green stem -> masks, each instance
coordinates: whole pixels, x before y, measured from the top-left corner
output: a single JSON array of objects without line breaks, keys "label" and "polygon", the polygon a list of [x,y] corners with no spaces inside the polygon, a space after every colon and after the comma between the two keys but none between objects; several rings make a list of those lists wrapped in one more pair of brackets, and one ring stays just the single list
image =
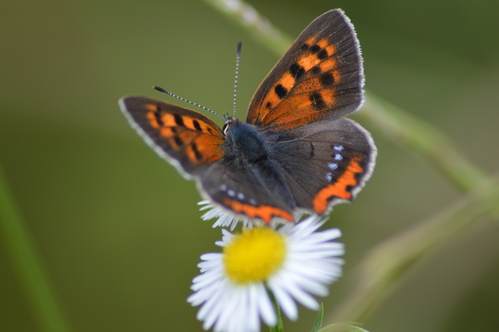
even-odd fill
[{"label": "green stem", "polygon": [[374,127],[388,139],[403,145],[416,152],[429,161],[458,188],[463,192],[467,192],[476,188],[481,188],[485,186],[489,180],[486,174],[474,165],[461,154],[457,150],[448,137],[447,137],[433,126],[419,119],[407,112],[389,102],[378,97],[372,93],[368,92],[365,104],[361,111],[357,113],[357,117],[360,118]]},{"label": "green stem", "polygon": [[283,324],[282,315],[279,305],[273,294],[270,290],[267,290],[268,293],[275,310],[278,320],[277,325],[272,327],[269,327],[269,331],[272,332],[283,332],[284,330]]},{"label": "green stem", "polygon": [[39,321],[42,331],[53,332],[64,332],[68,330],[60,310],[57,304],[31,240],[26,226],[16,206],[5,177],[0,167],[0,232],[3,236],[3,241],[8,253],[9,253],[20,277],[22,284],[33,307],[35,314]]},{"label": "green stem", "polygon": [[357,278],[355,285],[351,288],[356,290],[351,292],[343,302],[338,304],[337,309],[330,317],[332,321],[346,320],[363,321],[370,312],[392,291],[398,286],[399,282],[415,264],[419,262],[446,240],[460,233],[477,220],[481,218],[497,218],[499,211],[499,176],[490,180],[487,185],[463,197],[445,209],[426,220],[417,224],[412,228],[384,241],[376,247],[372,249],[359,265],[355,274]]},{"label": "green stem", "polygon": [[266,18],[261,15],[250,5],[242,1],[212,0],[202,0],[219,12],[223,14],[233,22],[246,30],[252,35],[255,40],[259,42],[280,57],[289,47],[293,41],[290,37],[284,34],[270,23]]},{"label": "green stem", "polygon": [[[484,172],[470,162],[453,146],[445,135],[429,124],[411,115],[406,111],[386,101],[372,93],[368,92],[364,108],[356,115],[388,139],[403,145],[416,152],[429,161],[459,189],[465,191],[485,185],[488,181]],[[243,1],[231,2],[223,0],[202,0],[216,10],[222,13],[234,22],[249,31],[257,42],[259,42],[280,57],[292,43],[293,39],[288,36],[275,27],[252,7]],[[237,4],[230,8],[228,3]]]}]

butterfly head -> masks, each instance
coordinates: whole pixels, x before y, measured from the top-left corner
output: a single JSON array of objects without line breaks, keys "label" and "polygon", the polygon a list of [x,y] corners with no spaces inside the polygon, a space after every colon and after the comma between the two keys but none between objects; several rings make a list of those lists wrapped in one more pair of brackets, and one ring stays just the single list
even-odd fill
[{"label": "butterfly head", "polygon": [[230,131],[235,127],[241,124],[242,123],[239,119],[231,117],[225,116],[225,120],[223,128],[223,133],[227,136]]}]

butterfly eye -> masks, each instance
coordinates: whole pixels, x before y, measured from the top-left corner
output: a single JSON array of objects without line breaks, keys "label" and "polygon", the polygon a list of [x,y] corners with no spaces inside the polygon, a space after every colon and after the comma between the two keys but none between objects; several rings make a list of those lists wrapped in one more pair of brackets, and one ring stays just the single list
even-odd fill
[{"label": "butterfly eye", "polygon": [[224,134],[227,135],[231,127],[232,119],[227,119],[222,129]]}]

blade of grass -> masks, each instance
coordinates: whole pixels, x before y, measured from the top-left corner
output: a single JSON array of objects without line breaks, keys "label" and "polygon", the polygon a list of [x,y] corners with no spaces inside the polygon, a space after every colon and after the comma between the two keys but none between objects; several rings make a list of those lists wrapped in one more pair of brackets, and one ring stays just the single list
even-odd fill
[{"label": "blade of grass", "polygon": [[3,234],[3,243],[19,275],[19,279],[25,291],[40,325],[40,330],[50,332],[62,332],[69,331],[67,327],[43,269],[27,228],[16,205],[12,194],[9,189],[7,181],[2,169],[0,167],[0,234]]}]

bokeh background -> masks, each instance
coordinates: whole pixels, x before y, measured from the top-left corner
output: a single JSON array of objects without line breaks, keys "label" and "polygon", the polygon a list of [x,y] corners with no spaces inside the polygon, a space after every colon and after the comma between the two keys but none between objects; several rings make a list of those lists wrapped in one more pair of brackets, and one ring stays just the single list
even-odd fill
[{"label": "bokeh background", "polygon": [[[24,0],[0,2],[0,161],[25,220],[33,243],[72,331],[201,331],[201,323],[194,318],[197,310],[186,303],[191,281],[198,272],[196,266],[202,253],[217,250],[213,242],[221,237],[220,231],[201,219],[196,204],[200,199],[193,183],[184,181],[175,170],[157,157],[134,133],[118,110],[117,101],[122,95],[137,94],[169,99],[150,88],[155,84],[222,113],[232,110],[235,47],[238,40],[244,40],[238,93],[239,117],[244,118],[246,106],[259,83],[278,59],[243,30],[200,1],[92,1]],[[494,172],[499,166],[499,2],[491,0],[465,1],[428,0],[418,1],[326,1],[254,0],[252,5],[293,38],[313,19],[331,8],[343,8],[355,25],[364,53],[367,88],[432,124],[448,135],[470,160],[487,172]],[[496,331],[499,324],[499,226],[484,220],[447,242],[415,269],[363,324],[369,331]],[[375,174],[355,203],[336,207],[327,226],[341,227],[347,250],[344,277],[331,287],[331,295],[325,299],[326,315],[348,291],[354,267],[374,245],[442,209],[461,194],[422,158],[388,140],[367,123],[363,123],[372,132],[380,151]],[[41,331],[7,247],[0,242],[0,331]],[[309,331],[316,314],[301,307],[299,323],[286,322],[286,331]]]}]

